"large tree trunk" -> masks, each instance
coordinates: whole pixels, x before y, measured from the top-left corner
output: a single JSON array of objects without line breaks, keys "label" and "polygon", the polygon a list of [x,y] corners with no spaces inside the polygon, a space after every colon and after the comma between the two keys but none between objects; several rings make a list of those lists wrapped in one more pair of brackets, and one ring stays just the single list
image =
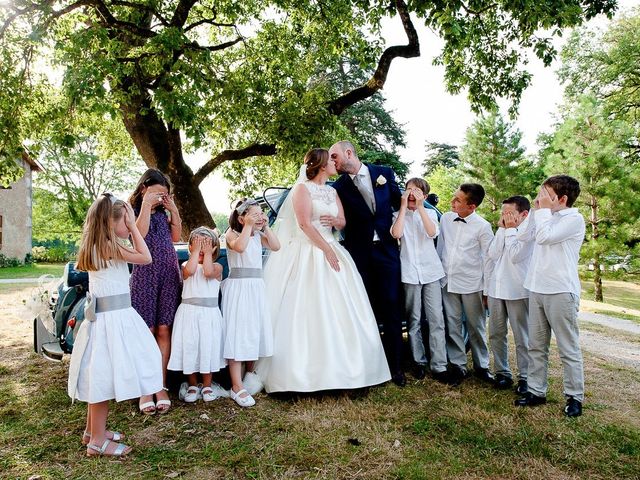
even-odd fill
[{"label": "large tree trunk", "polygon": [[[190,231],[201,225],[215,227],[215,223],[207,208],[193,172],[184,160],[180,135],[180,131],[171,127],[167,127],[150,105],[148,98],[143,98],[139,101],[120,106],[125,126],[146,165],[151,168],[157,168],[168,176],[171,182],[175,196],[175,201],[182,218],[182,238],[186,240]],[[148,112],[144,116],[138,112],[144,109]]]}]

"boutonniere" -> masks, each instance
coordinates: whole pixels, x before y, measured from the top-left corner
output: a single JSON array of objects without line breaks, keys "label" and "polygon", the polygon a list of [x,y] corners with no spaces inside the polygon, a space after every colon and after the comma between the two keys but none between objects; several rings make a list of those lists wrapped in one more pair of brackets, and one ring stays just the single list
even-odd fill
[{"label": "boutonniere", "polygon": [[382,175],[379,175],[376,180],[376,186],[381,186],[386,184],[387,183],[387,179]]}]

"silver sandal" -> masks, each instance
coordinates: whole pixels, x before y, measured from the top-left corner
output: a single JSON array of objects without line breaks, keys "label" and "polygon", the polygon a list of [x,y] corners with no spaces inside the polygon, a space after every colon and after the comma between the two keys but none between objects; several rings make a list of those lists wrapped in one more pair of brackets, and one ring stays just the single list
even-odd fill
[{"label": "silver sandal", "polygon": [[121,443],[117,443],[116,449],[111,453],[105,453],[108,447],[112,440],[106,439],[101,448],[91,443],[87,444],[87,448],[98,453],[92,454],[87,452],[87,456],[109,456],[122,457],[128,454],[130,451],[124,452],[129,447],[126,445]]}]

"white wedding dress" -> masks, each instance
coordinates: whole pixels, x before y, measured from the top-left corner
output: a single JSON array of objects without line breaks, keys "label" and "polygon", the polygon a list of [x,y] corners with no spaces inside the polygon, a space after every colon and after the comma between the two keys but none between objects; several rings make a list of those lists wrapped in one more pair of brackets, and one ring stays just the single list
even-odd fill
[{"label": "white wedding dress", "polygon": [[280,251],[272,253],[267,262],[264,275],[273,326],[274,342],[273,357],[259,360],[256,371],[267,392],[308,392],[339,389],[353,389],[379,384],[389,380],[390,374],[375,319],[361,278],[349,253],[335,240],[331,228],[322,226],[319,220],[320,215],[337,215],[336,191],[328,186],[306,181],[304,185],[309,191],[312,201],[312,223],[334,250],[339,260],[340,272],[333,270],[320,249],[314,246],[292,218],[282,219],[281,215],[294,215],[291,205],[281,210],[278,220],[287,221],[290,226],[288,234],[275,228],[282,244]]}]

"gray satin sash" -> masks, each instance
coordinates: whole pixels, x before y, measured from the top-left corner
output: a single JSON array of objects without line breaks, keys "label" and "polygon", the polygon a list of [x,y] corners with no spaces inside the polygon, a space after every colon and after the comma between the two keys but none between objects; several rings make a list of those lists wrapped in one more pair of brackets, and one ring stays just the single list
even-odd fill
[{"label": "gray satin sash", "polygon": [[228,278],[237,278],[235,279],[244,278],[262,278],[263,274],[263,270],[260,268],[232,268],[229,274]]},{"label": "gray satin sash", "polygon": [[183,298],[181,303],[192,305],[206,307],[214,308],[219,306],[218,297],[193,297],[189,298]]},{"label": "gray satin sash", "polygon": [[71,398],[73,403],[76,397],[80,366],[90,337],[90,332],[93,323],[96,319],[96,314],[111,311],[125,309],[131,307],[131,298],[130,293],[101,297],[96,297],[90,293],[87,293],[84,309],[85,321],[82,322],[74,339],[73,350],[69,369],[68,394]]}]

